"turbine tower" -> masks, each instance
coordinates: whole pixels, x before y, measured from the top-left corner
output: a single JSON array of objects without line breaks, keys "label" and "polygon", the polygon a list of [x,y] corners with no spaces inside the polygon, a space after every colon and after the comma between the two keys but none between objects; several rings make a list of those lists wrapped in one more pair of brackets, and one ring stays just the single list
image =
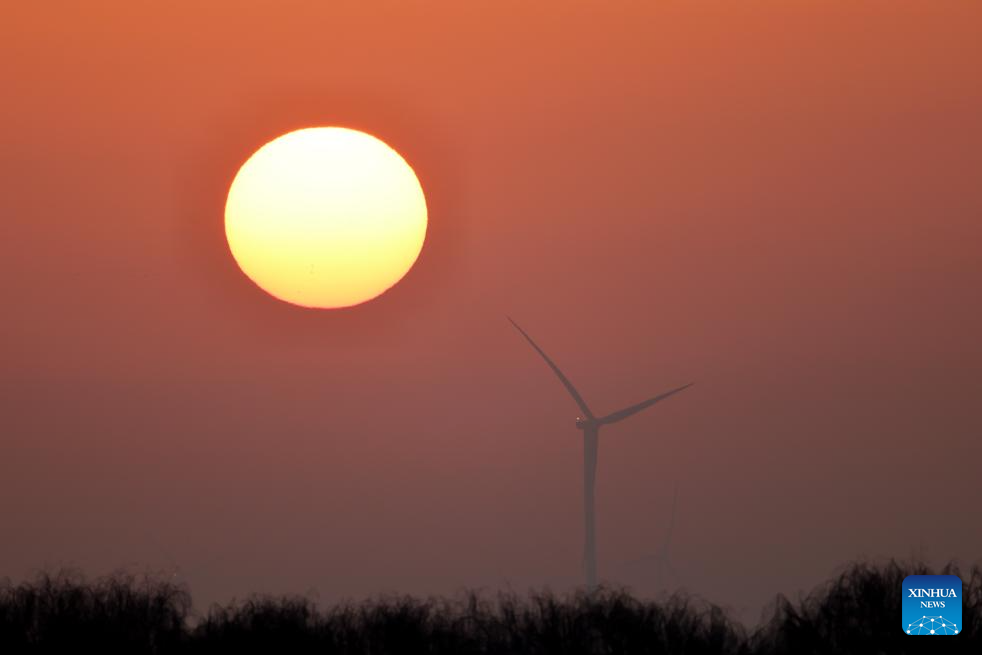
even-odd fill
[{"label": "turbine tower", "polygon": [[576,427],[583,432],[584,455],[583,466],[584,481],[583,492],[584,514],[584,562],[587,591],[593,591],[597,585],[594,494],[600,428],[621,421],[692,385],[690,383],[644,401],[598,418],[593,414],[580,394],[558,367],[532,339],[514,320],[508,317],[508,319],[554,372],[584,414],[576,418]]}]

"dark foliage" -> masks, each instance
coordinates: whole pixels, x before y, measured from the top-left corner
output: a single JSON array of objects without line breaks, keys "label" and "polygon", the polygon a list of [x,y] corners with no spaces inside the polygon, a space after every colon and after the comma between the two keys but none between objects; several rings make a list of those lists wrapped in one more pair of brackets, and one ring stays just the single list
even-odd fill
[{"label": "dark foliage", "polygon": [[[543,592],[524,597],[504,593],[491,598],[474,592],[452,600],[389,596],[319,610],[309,599],[256,597],[224,607],[213,607],[205,617],[192,617],[189,593],[178,585],[148,577],[114,575],[91,583],[72,573],[44,574],[25,584],[0,583],[0,653],[233,653],[240,655],[256,653],[385,654],[395,653],[468,654],[623,653],[718,655],[852,653],[981,653],[982,645],[982,570],[976,569],[964,579],[963,634],[941,640],[907,636],[900,629],[901,580],[911,573],[929,573],[922,565],[890,563],[884,566],[856,564],[797,603],[778,596],[771,618],[752,636],[727,618],[721,609],[678,595],[663,602],[640,600],[622,590],[610,589],[564,596]],[[959,574],[951,565],[941,572]]]},{"label": "dark foliage", "polygon": [[191,651],[205,653],[224,651],[240,653],[281,652],[299,653],[378,654],[400,653],[495,654],[598,653],[733,654],[745,652],[745,635],[717,609],[711,607],[701,608],[679,596],[664,605],[641,601],[624,592],[604,589],[592,595],[581,593],[566,597],[541,592],[526,599],[504,594],[491,601],[473,593],[455,601],[406,597],[382,597],[356,604],[342,604],[320,614],[307,599],[254,599],[242,605],[214,609],[193,632]]},{"label": "dark foliage", "polygon": [[112,655],[117,653],[176,652],[187,641],[187,621],[191,605],[190,597],[186,590],[176,585],[147,577],[140,578],[121,573],[89,584],[78,574],[61,572],[57,574],[41,574],[32,582],[14,586],[6,582],[0,583],[0,653],[68,653],[80,651]]},{"label": "dark foliage", "polygon": [[[794,604],[781,595],[777,599],[772,618],[755,636],[754,652],[778,655],[806,655],[830,653],[874,655],[880,653],[901,655],[909,653],[982,653],[982,570],[976,567],[965,576],[952,563],[939,572],[930,571],[924,564],[891,562],[883,566],[855,563],[833,580],[815,590],[806,598]],[[960,576],[963,582],[963,624],[961,634],[940,641],[926,636],[908,636],[901,627],[902,581],[909,575],[924,575],[933,573]]]}]

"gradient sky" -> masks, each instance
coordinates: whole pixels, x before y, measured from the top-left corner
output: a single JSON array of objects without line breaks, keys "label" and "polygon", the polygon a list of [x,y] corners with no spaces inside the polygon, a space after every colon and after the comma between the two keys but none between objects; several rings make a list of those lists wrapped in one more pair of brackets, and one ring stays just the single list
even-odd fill
[{"label": "gradient sky", "polygon": [[[503,316],[513,315],[564,368],[597,412],[612,410],[691,380],[697,386],[602,436],[598,480],[598,550],[601,576],[654,593],[654,566],[625,563],[654,552],[666,531],[673,483],[681,490],[672,556],[683,586],[753,622],[775,593],[810,589],[853,558],[926,555],[933,560],[980,561],[982,526],[974,517],[982,490],[982,303],[982,4],[975,2],[843,2],[224,2],[11,4],[0,27],[0,518],[0,575],[20,580],[39,567],[73,564],[94,575],[122,567],[179,568],[201,608],[253,592],[316,593],[323,602],[386,591],[449,593],[466,586],[567,586],[581,580],[581,449],[575,405]],[[397,287],[370,304],[343,311],[301,310],[268,297],[239,272],[224,241],[223,208],[231,178],[251,152],[282,132],[317,124],[366,129],[395,147],[415,168],[430,202],[430,232],[417,266]]]}]

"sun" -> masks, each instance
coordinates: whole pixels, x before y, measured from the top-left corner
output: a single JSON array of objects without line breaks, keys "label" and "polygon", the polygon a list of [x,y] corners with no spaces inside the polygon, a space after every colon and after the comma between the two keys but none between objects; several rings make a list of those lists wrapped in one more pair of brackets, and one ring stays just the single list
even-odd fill
[{"label": "sun", "polygon": [[260,147],[242,166],[232,182],[225,207],[225,230],[230,250],[239,267],[258,286],[276,298],[304,307],[337,308],[357,305],[380,295],[404,277],[420,255],[427,228],[427,209],[423,190],[412,168],[393,148],[367,133],[340,127],[316,127],[289,132]]}]

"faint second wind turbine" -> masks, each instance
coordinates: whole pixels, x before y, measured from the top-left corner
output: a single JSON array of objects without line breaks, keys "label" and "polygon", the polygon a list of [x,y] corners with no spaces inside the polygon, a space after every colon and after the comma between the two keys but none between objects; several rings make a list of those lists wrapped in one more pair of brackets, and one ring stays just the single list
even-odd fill
[{"label": "faint second wind turbine", "polygon": [[653,555],[647,555],[625,562],[624,565],[629,567],[654,561],[655,565],[655,585],[658,592],[667,592],[669,588],[667,581],[670,575],[673,579],[677,579],[677,573],[671,562],[670,554],[677,511],[678,489],[677,482],[674,487],[669,525],[664,538],[661,544]]},{"label": "faint second wind turbine", "polygon": [[694,383],[687,384],[657,396],[599,418],[593,414],[580,394],[558,367],[532,339],[514,320],[507,318],[543,359],[556,375],[582,411],[584,415],[576,418],[576,428],[583,431],[584,455],[584,484],[583,491],[584,513],[584,560],[587,591],[593,591],[597,585],[597,568],[596,559],[594,493],[600,427],[618,422],[643,410],[668,397],[688,388]]}]

